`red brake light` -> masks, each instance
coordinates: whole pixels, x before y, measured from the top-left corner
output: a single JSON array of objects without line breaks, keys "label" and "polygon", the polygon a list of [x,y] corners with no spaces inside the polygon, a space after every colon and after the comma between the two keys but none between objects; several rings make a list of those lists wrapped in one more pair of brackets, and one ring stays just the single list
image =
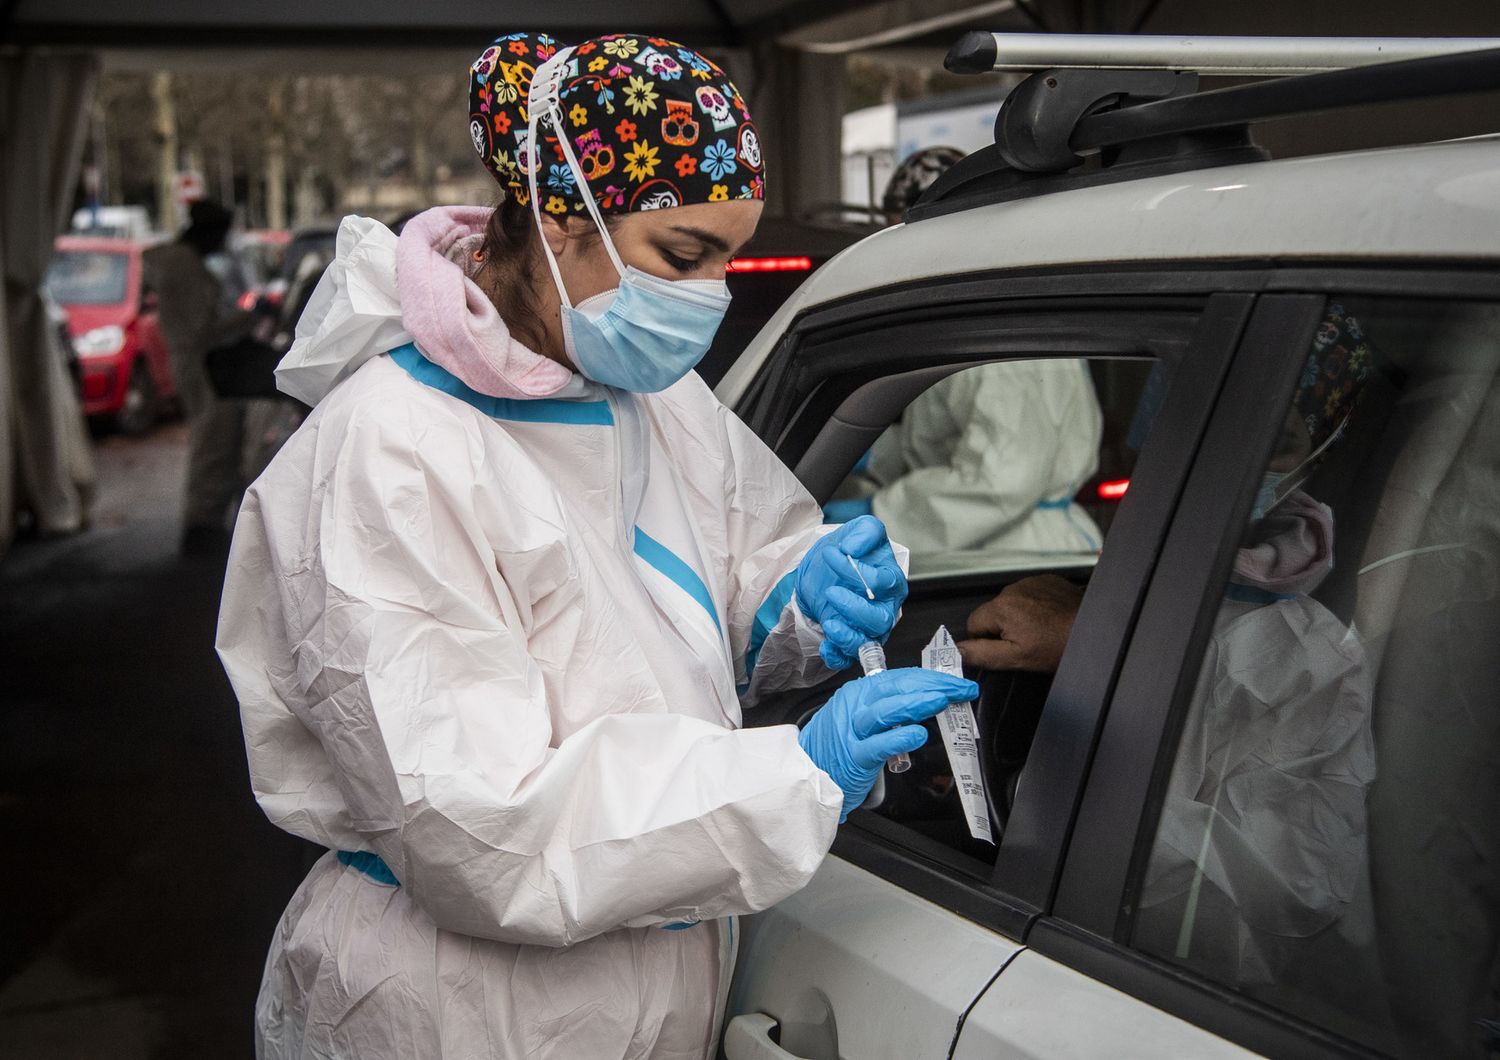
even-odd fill
[{"label": "red brake light", "polygon": [[805,257],[753,257],[732,259],[727,266],[727,272],[777,272],[810,271],[812,267],[811,258]]},{"label": "red brake light", "polygon": [[1106,500],[1120,500],[1126,493],[1129,486],[1129,480],[1102,481],[1097,487],[1097,493],[1100,498]]},{"label": "red brake light", "polygon": [[252,290],[246,290],[240,297],[238,301],[238,306],[241,310],[248,311],[254,308],[257,298],[256,292]]}]

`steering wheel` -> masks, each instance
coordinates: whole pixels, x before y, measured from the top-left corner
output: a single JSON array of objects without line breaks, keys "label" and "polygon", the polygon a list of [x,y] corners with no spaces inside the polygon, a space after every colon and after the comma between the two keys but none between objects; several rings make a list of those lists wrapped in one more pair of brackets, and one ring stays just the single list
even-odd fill
[{"label": "steering wheel", "polygon": [[1003,832],[1014,804],[1017,786],[1052,682],[1052,675],[1015,671],[988,671],[979,675],[980,696],[977,705],[977,724],[980,736],[980,754],[991,818],[998,836]]}]

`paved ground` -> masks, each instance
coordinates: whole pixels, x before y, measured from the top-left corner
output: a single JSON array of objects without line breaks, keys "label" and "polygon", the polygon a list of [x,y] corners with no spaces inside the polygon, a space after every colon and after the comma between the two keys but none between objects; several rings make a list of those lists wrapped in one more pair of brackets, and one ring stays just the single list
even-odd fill
[{"label": "paved ground", "polygon": [[185,449],[183,429],[173,425],[143,440],[101,439],[97,449],[101,487],[92,530],[68,540],[19,542],[0,563],[0,904],[5,912],[0,953],[0,1057],[75,1058],[239,1057],[252,1055],[251,1008],[269,935],[306,865],[305,845],[268,825],[250,796],[235,702],[211,647],[223,563],[177,557],[177,497]]}]

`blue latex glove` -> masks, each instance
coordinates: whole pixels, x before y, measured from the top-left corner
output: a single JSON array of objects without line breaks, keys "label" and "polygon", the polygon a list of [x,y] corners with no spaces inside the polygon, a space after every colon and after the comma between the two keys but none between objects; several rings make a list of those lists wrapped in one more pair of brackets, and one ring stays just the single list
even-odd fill
[{"label": "blue latex glove", "polygon": [[[868,639],[883,643],[891,631],[907,593],[907,579],[897,563],[883,524],[874,516],[861,516],[822,538],[804,556],[796,571],[795,594],[802,613],[821,627],[824,637],[819,654],[830,669],[843,670],[855,661],[859,646]],[[867,599],[865,588],[848,560],[853,557],[876,599]]]},{"label": "blue latex glove", "polygon": [[799,743],[814,763],[834,780],[845,794],[840,823],[865,800],[888,759],[899,753],[914,751],[926,742],[927,731],[920,723],[952,704],[977,699],[979,689],[974,682],[926,669],[910,668],[887,671],[847,683],[816,713],[799,733]]},{"label": "blue latex glove", "polygon": [[824,505],[823,512],[825,523],[846,523],[862,515],[869,515],[872,511],[872,497],[831,500]]}]

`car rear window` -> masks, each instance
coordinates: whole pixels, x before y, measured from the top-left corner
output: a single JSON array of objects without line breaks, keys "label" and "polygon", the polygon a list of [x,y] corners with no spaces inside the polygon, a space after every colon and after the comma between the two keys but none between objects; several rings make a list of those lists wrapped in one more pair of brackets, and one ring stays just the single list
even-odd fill
[{"label": "car rear window", "polygon": [[1181,730],[1126,911],[1134,947],[1391,1056],[1493,1057],[1500,1017],[1495,955],[1500,952],[1500,708],[1500,528],[1500,302],[1330,297],[1289,406],[1265,403],[1265,415],[1286,419],[1217,597],[1197,681],[1183,684]]},{"label": "car rear window", "polygon": [[128,256],[123,252],[67,250],[55,252],[45,283],[48,293],[58,302],[65,305],[98,305],[125,302],[128,267]]}]

